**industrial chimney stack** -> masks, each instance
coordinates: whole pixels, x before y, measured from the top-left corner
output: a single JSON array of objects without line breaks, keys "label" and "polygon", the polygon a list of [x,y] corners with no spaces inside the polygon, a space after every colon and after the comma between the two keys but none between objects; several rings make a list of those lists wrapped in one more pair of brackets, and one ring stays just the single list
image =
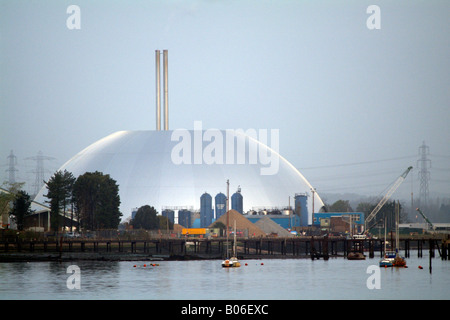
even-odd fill
[{"label": "industrial chimney stack", "polygon": [[[155,58],[156,80],[156,130],[159,131],[161,130],[161,90],[160,81],[161,83],[160,76],[160,50],[155,50]],[[163,50],[163,79],[164,101],[164,130],[168,130],[169,125],[168,104],[168,50]]]}]

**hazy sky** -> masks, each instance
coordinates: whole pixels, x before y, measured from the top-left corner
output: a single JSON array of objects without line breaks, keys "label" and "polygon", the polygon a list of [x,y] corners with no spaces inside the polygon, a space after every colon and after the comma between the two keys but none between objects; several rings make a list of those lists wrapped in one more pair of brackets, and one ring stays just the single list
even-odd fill
[{"label": "hazy sky", "polygon": [[[450,73],[449,1],[193,1],[43,1],[0,0],[0,150],[0,180],[7,180],[7,157],[12,149],[18,158],[17,179],[32,183],[35,163],[24,158],[35,156],[40,151],[56,159],[45,162],[46,169],[54,171],[78,152],[99,139],[119,130],[155,130],[155,49],[169,49],[169,89],[170,129],[182,128],[193,129],[194,120],[203,121],[203,128],[238,129],[280,129],[280,153],[299,169],[319,193],[358,193],[378,196],[411,164],[415,169],[397,193],[408,198],[412,188],[418,195],[418,149],[424,140],[430,149],[431,195],[450,196]],[[370,5],[379,5],[382,29],[369,30],[365,22],[372,15],[365,12]],[[71,4],[80,6],[80,29],[68,30],[66,22],[70,15],[66,11]]]}]

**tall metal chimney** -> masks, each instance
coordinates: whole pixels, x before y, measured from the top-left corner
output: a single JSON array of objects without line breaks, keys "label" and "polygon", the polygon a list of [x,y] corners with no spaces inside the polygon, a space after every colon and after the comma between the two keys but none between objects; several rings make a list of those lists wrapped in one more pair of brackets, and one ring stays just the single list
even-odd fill
[{"label": "tall metal chimney", "polygon": [[163,65],[164,71],[164,120],[164,130],[169,130],[169,125],[168,96],[168,50],[163,50],[163,59],[164,67]]},{"label": "tall metal chimney", "polygon": [[156,80],[156,130],[159,131],[161,130],[161,99],[160,94],[161,96],[160,81],[160,50],[155,50],[155,60]]}]

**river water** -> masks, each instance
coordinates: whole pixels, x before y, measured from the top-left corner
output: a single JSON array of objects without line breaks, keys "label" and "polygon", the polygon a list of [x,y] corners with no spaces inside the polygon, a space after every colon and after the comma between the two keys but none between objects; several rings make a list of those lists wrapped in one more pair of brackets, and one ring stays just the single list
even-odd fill
[{"label": "river water", "polygon": [[[194,261],[159,261],[157,266],[152,266],[150,261],[135,261],[99,262],[93,261],[0,263],[0,299],[62,299],[66,300],[89,299],[109,299],[220,300],[281,300],[332,299],[450,299],[450,261],[443,261],[438,257],[432,259],[432,273],[429,269],[429,258],[424,254],[423,258],[412,257],[407,259],[408,268],[378,268],[379,258],[352,261],[342,258],[331,258],[327,261],[304,259],[280,259],[242,260],[241,268],[223,269],[219,260]],[[73,264],[79,272],[73,272]]]}]

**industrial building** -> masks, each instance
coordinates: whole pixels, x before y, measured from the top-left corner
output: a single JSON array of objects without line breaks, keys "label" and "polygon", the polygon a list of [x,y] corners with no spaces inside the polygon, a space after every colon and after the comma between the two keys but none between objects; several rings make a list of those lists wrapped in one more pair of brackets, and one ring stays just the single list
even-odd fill
[{"label": "industrial building", "polygon": [[348,233],[353,234],[362,233],[364,230],[364,212],[322,212],[320,213],[314,213],[314,226],[320,227],[323,231],[327,231],[337,233]]},{"label": "industrial building", "polygon": [[[213,129],[204,130],[194,125],[194,130],[177,129],[169,131],[168,86],[168,52],[164,49],[164,88],[163,92],[164,112],[161,112],[160,63],[160,50],[155,50],[156,90],[156,130],[119,131],[111,134],[93,143],[75,155],[58,169],[70,171],[76,177],[88,172],[98,171],[109,175],[119,184],[120,208],[125,218],[134,208],[149,204],[161,213],[165,206],[188,207],[198,207],[198,199],[206,190],[211,194],[219,194],[224,188],[228,179],[233,187],[239,185],[245,188],[245,202],[237,194],[230,205],[242,214],[255,206],[275,207],[287,205],[288,199],[296,193],[308,193],[314,188],[298,170],[275,150],[264,144],[248,133],[238,129],[214,130],[215,135],[222,138],[221,158],[215,155],[212,162],[204,160],[206,149],[211,146],[211,141],[204,137]],[[256,149],[259,153],[267,155],[277,165],[272,167],[254,157]],[[312,208],[308,207],[308,214],[301,212],[302,224],[312,224]],[[312,192],[311,196],[318,212],[324,204],[317,192]],[[43,186],[34,200],[40,203],[45,203],[47,190]],[[205,225],[210,221],[212,206],[203,213]],[[164,129],[161,128],[161,114],[164,114]],[[184,156],[189,156],[188,162],[180,161]],[[224,213],[216,207],[216,215]],[[179,152],[181,142],[185,148]],[[221,141],[217,140],[215,146]]]},{"label": "industrial building", "polygon": [[295,227],[306,227],[311,225],[309,217],[308,204],[308,195],[305,193],[297,193],[294,197],[294,203],[293,210],[291,206],[277,207],[254,207],[246,216],[251,222],[255,223],[264,217],[269,217],[273,221],[282,227],[286,229],[292,229]]}]

